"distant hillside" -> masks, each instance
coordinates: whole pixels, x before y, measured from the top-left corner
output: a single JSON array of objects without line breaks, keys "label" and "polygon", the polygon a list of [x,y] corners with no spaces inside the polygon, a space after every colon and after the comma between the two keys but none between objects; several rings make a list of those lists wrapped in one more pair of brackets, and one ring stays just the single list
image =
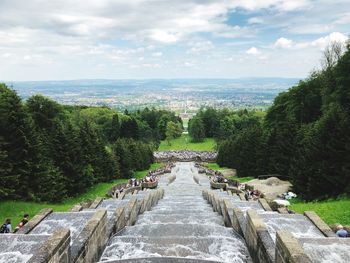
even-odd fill
[{"label": "distant hillside", "polygon": [[271,105],[273,100],[279,92],[286,90],[297,83],[299,79],[291,78],[240,78],[238,79],[177,79],[127,80],[82,80],[23,82],[15,82],[7,81],[6,84],[14,88],[22,98],[26,99],[32,95],[39,93],[49,97],[63,104],[76,105],[88,105],[93,106],[106,105],[120,109],[126,109],[133,110],[138,108],[151,107],[159,107],[174,110],[178,112],[191,111],[196,111],[202,106],[212,106],[218,108],[240,108],[263,107]]}]

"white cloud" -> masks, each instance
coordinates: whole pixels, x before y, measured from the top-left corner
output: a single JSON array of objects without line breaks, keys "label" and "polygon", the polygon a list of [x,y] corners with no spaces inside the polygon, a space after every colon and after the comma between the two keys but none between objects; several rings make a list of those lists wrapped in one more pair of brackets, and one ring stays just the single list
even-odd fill
[{"label": "white cloud", "polygon": [[311,45],[316,46],[320,48],[324,48],[325,47],[329,44],[333,42],[336,42],[344,44],[348,41],[348,37],[345,35],[341,33],[337,32],[334,32],[324,37],[317,39],[311,43]]},{"label": "white cloud", "polygon": [[255,47],[252,47],[246,51],[247,54],[252,55],[258,55],[262,53]]},{"label": "white cloud", "polygon": [[7,52],[7,53],[2,54],[3,59],[4,58],[8,58],[12,56],[12,54]]},{"label": "white cloud", "polygon": [[319,38],[312,41],[296,42],[290,39],[289,39],[282,37],[276,40],[274,44],[275,49],[276,48],[287,49],[300,49],[312,47],[317,47],[322,50],[323,49],[328,45],[333,42],[340,42],[338,43],[344,44],[348,41],[348,37],[345,35],[339,32],[334,32],[324,37]]},{"label": "white cloud", "polygon": [[261,17],[251,17],[253,18],[249,18],[247,22],[249,23],[247,24],[262,24],[264,23],[264,19]]},{"label": "white cloud", "polygon": [[292,40],[282,37],[278,39],[277,39],[275,43],[274,44],[275,47],[280,48],[290,48],[294,46],[294,42]]},{"label": "white cloud", "polygon": [[187,53],[192,54],[198,54],[214,49],[214,46],[212,42],[208,40],[209,41],[198,41],[192,42],[189,44],[191,47],[188,51],[187,49]]},{"label": "white cloud", "polygon": [[156,29],[155,31],[154,29],[150,36],[150,38],[156,41],[160,41],[159,42],[168,44],[177,42],[179,39],[176,35],[165,31]]},{"label": "white cloud", "polygon": [[154,57],[159,57],[163,56],[163,53],[161,52],[153,52],[152,55]]},{"label": "white cloud", "polygon": [[[124,0],[75,0],[73,5],[71,0],[29,0],[23,4],[23,0],[0,0],[0,57],[5,58],[7,63],[0,64],[0,76],[7,79],[26,78],[81,78],[130,76],[132,77],[147,76],[143,69],[151,70],[158,67],[154,62],[156,57],[162,57],[161,70],[157,70],[153,77],[174,73],[190,75],[193,68],[205,78],[212,72],[226,72],[226,77],[239,76],[241,71],[235,72],[233,68],[221,63],[229,58],[247,63],[248,74],[256,61],[267,63],[263,69],[274,74],[289,75],[288,68],[283,68],[271,62],[275,57],[274,52],[284,59],[286,64],[294,65],[295,60],[289,53],[303,54],[311,62],[317,61],[320,49],[333,40],[343,41],[349,32],[349,21],[350,7],[347,0],[321,0],[317,1],[309,0],[178,0],[174,1]],[[96,65],[104,65],[99,72],[106,75],[95,75]],[[308,71],[311,66],[307,64],[297,70]],[[271,36],[278,40],[271,44]],[[205,58],[197,61],[199,54]],[[241,14],[248,19],[241,21]],[[183,69],[187,62],[188,69]],[[139,70],[135,73],[131,68]]]}]

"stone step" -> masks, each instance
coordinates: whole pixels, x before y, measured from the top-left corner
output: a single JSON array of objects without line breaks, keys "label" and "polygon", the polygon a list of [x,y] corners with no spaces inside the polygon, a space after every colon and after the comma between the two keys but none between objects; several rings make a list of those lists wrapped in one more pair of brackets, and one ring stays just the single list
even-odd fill
[{"label": "stone step", "polygon": [[110,244],[105,250],[101,259],[116,259],[114,260],[153,256],[170,257],[188,257],[205,260],[212,260],[222,262],[251,262],[249,256],[248,252],[245,246],[244,240],[238,237],[201,237],[197,238],[189,237],[122,237],[113,237]]},{"label": "stone step", "polygon": [[148,257],[146,258],[136,258],[121,260],[115,260],[101,261],[97,263],[217,263],[222,261],[203,260],[186,258],[172,257]]},{"label": "stone step", "polygon": [[183,214],[171,214],[169,215],[165,214],[161,214],[148,213],[141,215],[140,215],[137,221],[137,225],[152,224],[167,224],[171,223],[180,224],[204,224],[209,225],[207,224],[218,225],[223,225],[223,218],[214,214],[209,214],[211,215],[206,214],[201,216],[199,215],[189,215],[185,217],[184,216]]},{"label": "stone step", "polygon": [[207,207],[194,208],[190,207],[168,207],[170,208],[164,207],[156,207],[152,208],[152,211],[157,212],[162,212],[170,214],[175,213],[192,214],[196,214],[199,212],[204,212],[208,213],[212,212],[212,207],[209,206]]},{"label": "stone step", "polygon": [[121,233],[122,236],[126,236],[158,237],[169,237],[173,236],[182,237],[206,237],[227,236],[231,236],[234,232],[232,229],[221,226],[190,224],[185,225],[183,224],[154,224],[150,225],[137,225],[130,227],[126,227]]}]

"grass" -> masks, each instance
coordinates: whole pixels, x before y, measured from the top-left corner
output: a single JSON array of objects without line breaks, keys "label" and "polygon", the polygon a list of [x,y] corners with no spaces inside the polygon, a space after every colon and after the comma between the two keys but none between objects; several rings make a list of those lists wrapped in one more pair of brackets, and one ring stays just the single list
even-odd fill
[{"label": "grass", "polygon": [[[227,179],[232,180],[236,180],[240,182],[241,183],[245,183],[256,178],[252,177],[249,177],[251,176],[245,177],[230,176],[226,176]],[[231,169],[226,167],[221,167],[219,164],[215,163],[207,163],[206,166],[211,169],[214,170],[219,170]]]},{"label": "grass", "polygon": [[199,142],[197,143],[191,142],[191,137],[187,134],[182,134],[181,137],[171,140],[169,145],[167,141],[161,141],[161,143],[158,150],[160,151],[179,150],[186,150],[207,151],[211,151],[215,150],[216,146],[216,143],[214,139],[210,138],[205,138],[203,142]]},{"label": "grass", "polygon": [[338,199],[331,199],[323,201],[313,202],[304,202],[298,199],[292,200],[290,208],[298,213],[302,213],[305,211],[315,211],[326,223],[330,225],[339,223],[345,225],[350,225],[350,197],[346,197]]},{"label": "grass", "polygon": [[[52,208],[54,211],[59,212],[69,211],[75,204],[85,201],[94,199],[97,197],[105,197],[108,190],[114,185],[122,183],[126,183],[128,179],[118,179],[108,183],[101,183],[97,184],[84,193],[76,197],[72,198],[68,198],[62,203],[57,204],[53,203],[42,203],[22,201],[6,201],[0,202],[0,223],[2,224],[6,218],[11,218],[12,222],[13,229],[16,225],[22,218],[25,213],[29,213],[31,218],[42,209],[45,208]],[[138,179],[143,178],[147,173],[150,170],[156,169],[164,165],[160,163],[155,163],[151,165],[150,169],[141,171],[136,171],[133,176]]]},{"label": "grass", "polygon": [[245,183],[254,179],[256,178],[252,177],[249,177],[251,176],[245,177],[229,176],[225,177],[230,180],[235,180],[240,182],[241,183]]},{"label": "grass", "polygon": [[219,164],[215,163],[207,163],[206,165],[209,169],[216,170],[221,170],[230,169],[226,167],[221,167]]}]

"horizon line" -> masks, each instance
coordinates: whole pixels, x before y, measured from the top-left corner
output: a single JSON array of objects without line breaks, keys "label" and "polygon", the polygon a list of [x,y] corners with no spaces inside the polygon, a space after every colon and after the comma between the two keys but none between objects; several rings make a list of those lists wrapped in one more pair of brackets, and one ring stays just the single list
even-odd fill
[{"label": "horizon line", "polygon": [[16,83],[23,82],[58,82],[79,81],[97,81],[95,80],[102,81],[148,81],[165,80],[163,81],[172,80],[230,80],[251,79],[298,79],[300,80],[306,78],[304,77],[276,77],[272,76],[264,77],[258,77],[251,76],[247,77],[243,77],[223,78],[216,77],[210,78],[201,77],[197,78],[163,78],[88,78],[66,79],[58,79],[36,80],[0,80],[0,83],[12,82]]}]

